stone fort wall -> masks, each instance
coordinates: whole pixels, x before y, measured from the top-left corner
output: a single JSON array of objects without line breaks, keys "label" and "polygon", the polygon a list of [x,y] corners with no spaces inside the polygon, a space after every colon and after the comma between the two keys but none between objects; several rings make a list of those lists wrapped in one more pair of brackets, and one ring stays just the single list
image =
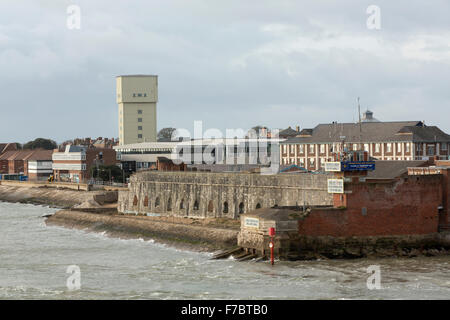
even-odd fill
[{"label": "stone fort wall", "polygon": [[120,191],[118,209],[119,213],[132,214],[143,214],[152,213],[170,216],[205,218],[218,218],[223,217],[237,219],[240,214],[248,212],[258,208],[271,207],[275,205],[281,206],[310,205],[333,205],[333,196],[327,192],[327,174],[312,174],[308,173],[296,174],[265,175],[244,173],[176,172],[145,171],[137,173],[131,177],[128,191]]}]

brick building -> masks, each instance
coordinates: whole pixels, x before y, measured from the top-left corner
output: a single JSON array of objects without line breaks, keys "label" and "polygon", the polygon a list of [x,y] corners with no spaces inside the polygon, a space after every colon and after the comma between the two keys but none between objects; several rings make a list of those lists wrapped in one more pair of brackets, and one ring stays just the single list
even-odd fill
[{"label": "brick building", "polygon": [[17,150],[17,146],[16,143],[0,143],[0,155],[4,153],[4,152]]},{"label": "brick building", "polygon": [[[312,129],[303,129],[297,136],[280,143],[280,165],[295,164],[310,170],[319,170],[323,168],[325,162],[332,161],[333,153],[345,151],[366,150],[371,158],[379,160],[426,160],[434,156],[440,159],[449,159],[450,136],[435,126],[427,126],[421,121],[388,122],[372,121],[366,121],[360,123],[343,123],[321,124]],[[366,111],[365,118],[373,119]]]},{"label": "brick building", "polygon": [[436,233],[448,227],[449,210],[448,206],[450,194],[448,192],[449,183],[448,178],[450,167],[441,167],[438,172],[434,171],[430,172],[429,163],[422,161],[377,161],[377,169],[365,175],[344,175],[345,182],[344,193],[340,194],[334,194],[334,208],[313,208],[307,217],[299,221],[299,234],[303,236],[328,236],[337,237],[370,236],[414,235],[424,235]]},{"label": "brick building", "polygon": [[25,174],[25,165],[29,157],[33,154],[33,150],[16,150],[14,151],[8,151],[4,153],[0,156],[0,174]]},{"label": "brick building", "polygon": [[51,162],[53,150],[48,150],[37,149],[33,150],[23,150],[7,151],[0,156],[0,174],[22,174],[27,176],[31,179],[37,179],[41,178],[44,179],[50,175],[52,167]]},{"label": "brick building", "polygon": [[63,181],[80,183],[81,182],[86,182],[91,176],[91,167],[98,165],[115,165],[119,162],[116,158],[116,151],[108,148],[90,148],[71,145],[67,145],[63,152],[56,150],[55,151],[52,156],[53,166],[53,173],[55,181]]},{"label": "brick building", "polygon": [[27,175],[29,180],[47,180],[49,176],[53,173],[52,168],[52,158],[53,150],[34,150],[34,152],[29,156],[27,160],[24,164],[24,169],[25,175]]}]

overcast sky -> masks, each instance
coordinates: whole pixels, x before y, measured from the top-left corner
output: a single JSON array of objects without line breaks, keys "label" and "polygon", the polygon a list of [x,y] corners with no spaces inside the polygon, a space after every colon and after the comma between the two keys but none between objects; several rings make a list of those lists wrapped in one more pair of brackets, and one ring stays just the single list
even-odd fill
[{"label": "overcast sky", "polygon": [[[248,128],[258,124],[276,128],[299,125],[303,128],[334,121],[347,122],[357,121],[357,96],[361,98],[362,109],[371,109],[377,119],[386,121],[405,120],[425,120],[426,124],[437,126],[450,133],[450,1],[374,1],[194,0],[173,1],[125,0],[118,1],[104,0],[0,0],[0,142],[18,141],[23,142],[39,137],[49,137],[59,142],[76,137],[118,137],[117,106],[115,102],[115,76],[123,74],[157,74],[159,78],[158,129],[165,127],[192,128],[194,120],[202,120],[204,128]],[[81,29],[67,29],[67,7],[74,4],[81,8]],[[377,5],[381,10],[380,29],[369,29],[366,22],[370,15],[366,13],[368,5]]]}]

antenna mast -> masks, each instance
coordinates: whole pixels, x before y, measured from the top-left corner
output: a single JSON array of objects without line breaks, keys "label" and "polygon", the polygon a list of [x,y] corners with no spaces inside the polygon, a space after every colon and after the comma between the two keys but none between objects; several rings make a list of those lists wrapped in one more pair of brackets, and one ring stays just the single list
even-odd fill
[{"label": "antenna mast", "polygon": [[360,99],[359,97],[357,98],[358,104],[358,109],[359,125],[359,141],[360,147],[362,151],[362,128],[361,121],[360,104]]}]

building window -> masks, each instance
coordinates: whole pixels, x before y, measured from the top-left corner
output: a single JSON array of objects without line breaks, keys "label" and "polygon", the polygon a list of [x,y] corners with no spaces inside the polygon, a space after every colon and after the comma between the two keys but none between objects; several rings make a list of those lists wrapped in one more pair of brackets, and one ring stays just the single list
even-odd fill
[{"label": "building window", "polygon": [[286,153],[287,149],[287,145],[284,144],[283,147],[283,153]]},{"label": "building window", "polygon": [[447,149],[447,144],[446,143],[442,143],[441,145],[441,149],[443,150],[447,150],[448,148]]},{"label": "building window", "polygon": [[397,143],[397,151],[400,152],[401,152],[402,146],[401,148],[401,143]]},{"label": "building window", "polygon": [[387,151],[388,153],[392,152],[392,144],[391,143],[387,143]]},{"label": "building window", "polygon": [[138,139],[142,139],[142,134],[138,134]]},{"label": "building window", "polygon": [[364,144],[364,151],[369,152],[369,144]]},{"label": "building window", "polygon": [[142,122],[142,118],[138,118],[138,122]]},{"label": "building window", "polygon": [[320,153],[323,153],[321,154],[325,153],[325,146],[326,145],[322,144],[320,146]]},{"label": "building window", "polygon": [[311,144],[309,146],[309,151],[310,153],[314,153],[314,146],[315,145]]},{"label": "building window", "polygon": [[375,145],[375,152],[378,153],[380,152],[380,145],[381,144],[377,143]]},{"label": "building window", "polygon": [[142,110],[138,110],[138,114],[142,114]]},{"label": "building window", "polygon": [[410,144],[408,143],[406,143],[405,148],[405,152],[408,153],[410,152]]},{"label": "building window", "polygon": [[138,126],[138,130],[142,130],[142,126]]},{"label": "building window", "polygon": [[304,146],[305,145],[301,144],[299,146],[299,152],[302,153],[304,152]]},{"label": "building window", "polygon": [[427,147],[427,155],[431,156],[435,154],[435,149],[434,145],[431,145]]},{"label": "building window", "polygon": [[354,151],[358,149],[358,148],[357,144],[353,144],[353,149]]}]

